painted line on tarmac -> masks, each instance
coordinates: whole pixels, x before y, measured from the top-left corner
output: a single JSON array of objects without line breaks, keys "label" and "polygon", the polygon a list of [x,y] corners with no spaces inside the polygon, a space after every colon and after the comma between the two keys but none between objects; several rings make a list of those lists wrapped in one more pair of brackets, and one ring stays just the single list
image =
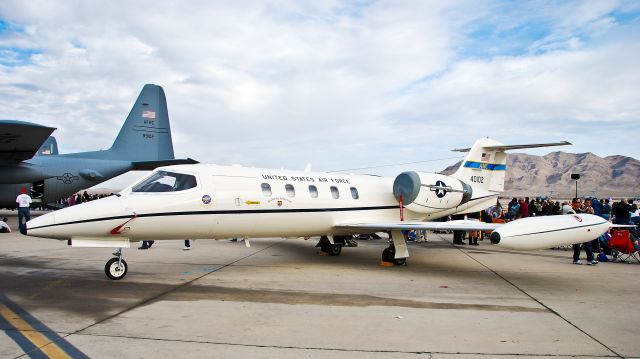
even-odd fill
[{"label": "painted line on tarmac", "polygon": [[[578,326],[544,303],[540,300],[536,298],[520,287],[480,261],[461,248],[451,244],[453,246],[477,263],[522,293],[526,296],[540,305],[553,314],[591,339],[616,356],[620,358],[624,358],[623,356],[615,351],[610,347],[605,344]],[[443,240],[446,240],[441,236],[439,237]]]},{"label": "painted line on tarmac", "polygon": [[2,293],[0,293],[0,325],[4,328],[4,332],[31,358],[50,358],[54,359],[73,358],[78,358],[83,359],[88,357],[71,344],[23,309]]},{"label": "painted line on tarmac", "polygon": [[530,353],[524,354],[520,353],[502,352],[493,353],[483,352],[466,352],[458,351],[454,352],[421,350],[402,350],[380,349],[339,348],[307,346],[259,344],[198,340],[159,338],[139,336],[113,335],[106,334],[76,334],[80,336],[93,337],[99,337],[115,339],[144,340],[148,341],[178,343],[191,344],[200,344],[254,348],[313,351],[324,352],[339,352],[346,357],[347,353],[397,354],[430,355],[452,355],[456,356],[465,355],[476,357],[498,358],[503,356],[508,357],[524,357],[529,358],[533,357],[554,358],[612,358],[612,355],[591,355],[589,354],[581,355],[549,353]]}]

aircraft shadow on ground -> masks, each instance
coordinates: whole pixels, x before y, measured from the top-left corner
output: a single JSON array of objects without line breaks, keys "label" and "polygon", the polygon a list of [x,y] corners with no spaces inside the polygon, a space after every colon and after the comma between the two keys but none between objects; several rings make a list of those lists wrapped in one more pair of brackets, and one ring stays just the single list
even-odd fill
[{"label": "aircraft shadow on ground", "polygon": [[[291,304],[308,304],[354,306],[384,305],[439,309],[462,309],[527,311],[532,308],[505,307],[477,304],[434,303],[345,293],[311,293],[292,290],[250,289],[200,284],[196,281],[184,287],[179,283],[167,283],[147,282],[135,273],[135,262],[129,260],[130,272],[127,278],[120,281],[107,280],[102,270],[102,265],[96,265],[95,269],[78,269],[78,265],[71,260],[50,259],[39,257],[22,257],[0,256],[1,266],[8,269],[0,271],[0,289],[26,308],[33,307],[45,307],[93,318],[99,320],[128,307],[134,306],[159,296],[158,300],[218,300]],[[496,276],[485,269],[479,270],[476,264],[469,260],[471,266],[461,267],[460,261],[430,260],[434,256],[445,256],[458,249],[447,242],[441,241],[412,244],[410,250],[415,254],[408,266],[392,267],[379,267],[379,254],[387,244],[386,239],[361,243],[361,248],[344,248],[343,255],[335,257],[319,256],[319,249],[312,246],[316,241],[289,240],[277,242],[263,252],[268,258],[259,258],[256,264],[238,262],[238,266],[273,267],[302,267],[306,265],[340,271],[345,275],[355,275],[350,270],[365,270],[404,276],[408,278],[415,276],[443,275],[455,281],[462,281],[477,272],[487,273],[487,280]],[[514,281],[536,282],[549,279],[550,273],[527,272],[509,273],[509,278]],[[572,276],[553,279],[552,287],[557,294],[564,289],[571,291],[575,284]],[[221,263],[199,264],[187,263],[187,265],[217,267]],[[493,253],[486,249],[468,250]],[[19,274],[9,268],[21,268]],[[426,254],[430,249],[438,253]],[[171,278],[175,282],[175,274],[170,274]],[[213,272],[203,276],[217,275]],[[285,257],[281,261],[277,257]]]}]

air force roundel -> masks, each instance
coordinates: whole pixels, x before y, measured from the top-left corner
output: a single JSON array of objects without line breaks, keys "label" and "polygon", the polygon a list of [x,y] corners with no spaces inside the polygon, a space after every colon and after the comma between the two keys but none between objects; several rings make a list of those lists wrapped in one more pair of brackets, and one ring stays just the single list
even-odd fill
[{"label": "air force roundel", "polygon": [[433,187],[432,192],[433,190],[438,198],[443,198],[446,194],[447,193],[446,189],[445,189],[441,187],[446,187],[446,185],[443,181],[439,180],[435,183],[435,186],[438,188],[434,188]]}]

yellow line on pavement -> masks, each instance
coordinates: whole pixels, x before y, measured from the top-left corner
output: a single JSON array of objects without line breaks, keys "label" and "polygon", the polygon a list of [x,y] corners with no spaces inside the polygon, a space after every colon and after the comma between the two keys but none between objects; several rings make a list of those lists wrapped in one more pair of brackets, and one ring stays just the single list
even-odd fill
[{"label": "yellow line on pavement", "polygon": [[0,303],[0,315],[4,318],[23,335],[37,347],[46,355],[50,358],[55,359],[71,358],[67,353],[57,346],[57,344],[48,339],[46,336],[36,330],[18,315],[4,304]]}]

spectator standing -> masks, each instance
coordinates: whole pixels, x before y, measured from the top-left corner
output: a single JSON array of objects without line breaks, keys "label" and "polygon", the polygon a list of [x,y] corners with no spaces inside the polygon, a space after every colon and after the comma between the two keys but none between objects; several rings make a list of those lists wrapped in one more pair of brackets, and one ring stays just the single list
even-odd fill
[{"label": "spectator standing", "polygon": [[621,199],[621,202],[615,203],[612,210],[614,217],[613,223],[616,224],[626,225],[629,224],[630,218],[630,212],[632,211],[632,207],[627,203],[625,199]]},{"label": "spectator standing", "polygon": [[591,205],[593,209],[595,215],[602,217],[603,210],[603,206],[601,202],[601,201],[594,197],[594,198],[591,199],[592,205]]},{"label": "spectator standing", "polygon": [[518,202],[517,198],[513,198],[511,202],[509,203],[507,217],[508,220],[514,220],[518,217],[518,213],[520,209],[520,206]]},{"label": "spectator standing", "polygon": [[27,191],[26,187],[21,189],[21,194],[17,196],[16,201],[18,208],[19,229],[22,234],[26,235],[26,224],[30,219],[30,206],[32,202],[31,196],[27,195]]},{"label": "spectator standing", "polygon": [[521,198],[519,201],[519,208],[518,215],[519,213],[519,218],[525,218],[529,216],[529,206],[527,202],[528,200],[528,196],[526,201]]},{"label": "spectator standing", "polygon": [[595,214],[592,205],[592,200],[590,199],[585,199],[584,203],[582,207],[582,212],[584,213],[591,214]]},{"label": "spectator standing", "polygon": [[[579,258],[580,257],[581,247],[585,250],[587,257],[587,265],[596,265],[598,262],[594,258],[590,240],[581,244],[573,244],[573,264],[579,265],[583,264],[582,263]],[[574,198],[572,204],[573,210],[577,213],[584,213],[584,207],[581,200],[578,198]],[[591,208],[590,206],[587,208]]]},{"label": "spectator standing", "polygon": [[567,203],[568,202],[563,202],[562,205],[561,209],[559,214],[565,215],[566,214],[574,214],[577,212],[573,209],[574,208]]},{"label": "spectator standing", "polygon": [[602,208],[602,215],[601,215],[604,219],[609,220],[611,219],[611,214],[612,208],[610,204],[610,200],[609,199],[605,199]]}]

